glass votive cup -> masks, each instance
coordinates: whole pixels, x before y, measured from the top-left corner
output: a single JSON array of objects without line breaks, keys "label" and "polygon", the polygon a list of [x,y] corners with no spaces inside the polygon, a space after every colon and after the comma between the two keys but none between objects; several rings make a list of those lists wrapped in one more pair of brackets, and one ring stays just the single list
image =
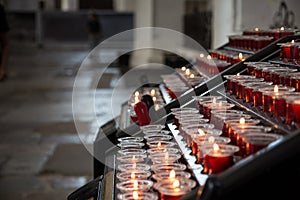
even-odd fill
[{"label": "glass votive cup", "polygon": [[237,98],[244,99],[246,95],[246,91],[245,87],[247,83],[252,83],[263,82],[264,80],[264,78],[254,78],[250,79],[246,79],[238,80],[238,81],[236,85],[237,86],[236,90],[236,94]]},{"label": "glass votive cup", "polygon": [[[257,90],[262,87],[269,86],[273,84],[273,82],[252,82],[250,83],[246,83],[245,86],[245,101],[246,103],[253,102],[254,102],[254,96],[253,91],[254,89]],[[255,101],[255,106],[258,106],[260,103],[262,106],[262,103],[260,102]]]},{"label": "glass votive cup", "polygon": [[199,114],[199,110],[195,109],[185,109],[181,110],[176,110],[171,112],[174,117],[174,124],[177,126],[179,126],[179,122],[178,118],[180,118],[180,116],[184,115],[195,114]]},{"label": "glass votive cup", "polygon": [[235,104],[227,102],[228,101],[221,101],[217,102],[209,103],[203,105],[204,107],[204,117],[210,120],[211,120],[211,111],[214,110],[222,110],[231,109],[236,106],[235,105]]},{"label": "glass votive cup", "polygon": [[274,83],[272,84],[284,84],[282,83],[281,82],[281,78],[283,73],[284,75],[293,73],[297,72],[297,69],[294,69],[286,67],[287,68],[284,68],[274,69],[270,71],[270,81]]},{"label": "glass votive cup", "polygon": [[217,136],[210,136],[206,135],[206,137],[201,137],[201,136],[193,138],[194,145],[192,147],[192,151],[194,151],[196,158],[196,163],[199,164],[203,164],[204,154],[201,149],[201,147],[207,145],[211,145],[215,143],[220,144],[229,144],[230,140],[231,139],[227,137]]},{"label": "glass votive cup", "polygon": [[148,134],[150,135],[145,135],[144,138],[147,142],[154,141],[158,141],[156,140],[161,141],[163,140],[164,141],[169,141],[173,139],[173,137],[171,135],[161,134],[160,135],[156,134]]},{"label": "glass votive cup", "polygon": [[225,77],[227,81],[226,87],[226,91],[233,95],[236,95],[237,84],[239,80],[247,80],[252,79],[259,78],[261,77],[257,77],[250,75],[242,75],[239,74],[235,75],[224,75],[224,79]]},{"label": "glass votive cup", "polygon": [[286,99],[286,123],[289,124],[299,124],[300,122],[300,96],[288,96]]},{"label": "glass votive cup", "polygon": [[203,173],[208,174],[214,174],[222,172],[234,165],[234,154],[239,151],[239,147],[235,145],[223,144],[212,144],[214,145],[209,145],[201,146],[201,150],[203,151],[204,155]]},{"label": "glass votive cup", "polygon": [[175,179],[173,180],[163,180],[158,182],[154,184],[154,189],[156,189],[159,193],[160,199],[163,200],[177,200],[181,198],[183,196],[191,191],[196,185],[196,181],[195,181],[191,179]]},{"label": "glass votive cup", "polygon": [[271,127],[269,127],[261,125],[260,126],[254,125],[252,126],[247,126],[246,128],[242,128],[234,127],[234,130],[236,134],[236,145],[239,146],[240,150],[238,151],[236,155],[244,157],[246,155],[245,150],[245,146],[243,140],[243,135],[250,133],[263,132],[265,133],[273,131]]},{"label": "glass votive cup", "polygon": [[270,144],[279,139],[283,137],[283,136],[278,134],[272,133],[250,133],[243,135],[243,141],[245,144],[245,151],[246,155],[244,156],[248,156],[253,154],[266,147]]},{"label": "glass votive cup", "polygon": [[199,113],[193,113],[191,114],[184,114],[175,116],[176,119],[178,120],[179,124],[183,121],[189,120],[192,119],[203,119],[204,115],[203,115]]},{"label": "glass votive cup", "polygon": [[177,143],[169,141],[160,140],[160,142],[158,139],[157,141],[153,141],[147,142],[147,146],[150,148],[165,148],[174,147],[178,144]]},{"label": "glass votive cup", "polygon": [[147,131],[143,131],[143,132],[145,136],[148,135],[169,135],[171,132],[167,130],[145,130]]},{"label": "glass votive cup", "polygon": [[149,180],[126,180],[128,181],[123,181],[116,184],[116,187],[119,191],[123,193],[137,191],[150,191],[150,190],[153,186],[153,182]]},{"label": "glass votive cup", "polygon": [[206,119],[202,118],[204,119],[197,119],[183,120],[180,124],[178,130],[179,130],[181,135],[186,139],[187,135],[187,134],[184,129],[186,129],[184,128],[191,125],[200,124],[208,124],[209,120],[210,119]]},{"label": "glass votive cup", "polygon": [[151,160],[153,164],[166,163],[174,163],[178,161],[181,157],[181,154],[175,153],[163,152],[165,153],[161,153],[153,154],[149,155],[149,157]]},{"label": "glass votive cup", "polygon": [[292,87],[294,87],[296,92],[300,92],[300,74],[294,74],[290,76],[291,86]]},{"label": "glass votive cup", "polygon": [[127,171],[117,172],[116,176],[120,182],[130,180],[145,180],[150,179],[148,178],[152,175],[150,171],[140,170],[137,170],[133,171]]},{"label": "glass votive cup", "polygon": [[222,133],[222,131],[217,129],[198,129],[198,132],[192,133],[194,132],[191,132],[189,133],[191,138],[191,148],[192,152],[191,153],[192,155],[196,155],[197,151],[197,142],[198,140],[209,141],[214,141],[215,139],[215,137],[219,137]]},{"label": "glass votive cup", "polygon": [[121,148],[121,150],[134,148],[135,149],[140,149],[144,147],[145,145],[144,143],[140,142],[121,142],[123,143],[118,143],[117,146]]},{"label": "glass votive cup", "polygon": [[223,97],[222,96],[212,95],[210,96],[192,96],[192,97],[198,105],[200,113],[203,113],[203,109],[202,104],[201,102],[210,101],[210,102],[223,99]]},{"label": "glass votive cup", "polygon": [[122,163],[141,163],[145,162],[146,157],[147,159],[147,154],[139,154],[135,155],[119,155],[117,156],[117,160]]},{"label": "glass votive cup", "polygon": [[128,149],[118,150],[118,155],[146,155],[147,153],[148,152],[144,149],[140,149],[130,148]]},{"label": "glass votive cup", "polygon": [[156,131],[160,131],[165,128],[165,125],[160,124],[154,125],[156,124],[149,124],[151,125],[146,125],[139,128],[144,132],[145,131],[151,130]]},{"label": "glass votive cup", "polygon": [[182,178],[187,179],[191,178],[191,174],[189,172],[183,171],[177,171],[173,170],[173,171],[171,170],[170,172],[166,172],[156,173],[152,175],[152,178],[158,182],[160,181],[167,180],[182,179],[184,179]]},{"label": "glass votive cup", "polygon": [[259,124],[261,121],[258,119],[246,119],[242,117],[239,119],[234,119],[226,120],[225,123],[228,124],[228,136],[231,140],[231,142],[230,143],[235,145],[237,140],[237,136],[235,130],[236,129],[244,129],[248,127],[249,126],[251,126]]},{"label": "glass votive cup", "polygon": [[118,194],[118,196],[117,194],[118,200],[158,200],[159,198],[158,199],[158,194],[154,192],[137,191],[132,191],[134,192],[127,192],[122,194]]},{"label": "glass votive cup", "polygon": [[153,155],[160,153],[164,153],[168,152],[172,154],[175,153],[173,154],[181,153],[181,150],[177,148],[163,148],[165,149],[161,148],[155,148],[153,149],[148,149],[147,152],[148,154]]},{"label": "glass votive cup", "polygon": [[149,164],[139,163],[134,163],[130,164],[126,163],[120,163],[122,164],[118,164],[118,170],[126,172],[131,171],[140,171],[145,170],[143,171],[148,171],[150,170],[150,166]]},{"label": "glass votive cup", "polygon": [[274,105],[273,100],[274,98],[278,98],[281,96],[286,94],[287,93],[295,91],[295,88],[287,86],[278,85],[274,85],[276,86],[272,87],[261,89],[262,94],[262,98],[263,110],[267,112],[273,112],[274,110]]},{"label": "glass votive cup", "polygon": [[123,137],[116,139],[119,141],[117,142],[124,143],[130,143],[143,142],[144,139],[141,137],[134,137],[128,136],[130,137]]},{"label": "glass votive cup", "polygon": [[[219,129],[224,131],[225,125],[224,121],[228,119],[236,119],[242,117],[247,118],[247,119],[251,118],[251,116],[243,113],[242,111],[234,110],[228,110],[228,112],[225,111],[217,112],[212,111],[211,122],[211,123],[215,125],[215,128]],[[224,132],[223,134],[225,135],[226,133]],[[214,110],[217,111],[219,110]]]},{"label": "glass votive cup", "polygon": [[213,129],[214,127],[214,125],[213,124],[201,123],[196,123],[194,124],[182,127],[183,135],[183,137],[186,142],[188,147],[191,147],[192,141],[191,135],[196,134],[198,134],[200,130],[201,132],[203,128],[204,129]]},{"label": "glass votive cup", "polygon": [[158,163],[160,164],[155,164],[151,166],[151,170],[156,174],[156,173],[160,173],[165,172],[170,173],[171,170],[174,170],[175,172],[179,171],[183,171],[186,170],[187,166],[185,164],[179,163]]}]

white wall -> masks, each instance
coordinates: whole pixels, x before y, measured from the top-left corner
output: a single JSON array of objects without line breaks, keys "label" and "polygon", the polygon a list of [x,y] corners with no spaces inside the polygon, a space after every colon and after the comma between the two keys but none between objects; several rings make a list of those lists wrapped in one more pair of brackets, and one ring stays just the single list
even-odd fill
[{"label": "white wall", "polygon": [[[258,27],[263,28],[268,28],[273,22],[273,17],[275,12],[279,10],[279,7],[281,0],[243,0],[242,5],[242,23],[241,27],[242,29]],[[295,22],[298,28],[300,27],[300,1],[298,0],[285,0],[285,1],[287,5],[288,9],[293,11],[295,15]]]}]

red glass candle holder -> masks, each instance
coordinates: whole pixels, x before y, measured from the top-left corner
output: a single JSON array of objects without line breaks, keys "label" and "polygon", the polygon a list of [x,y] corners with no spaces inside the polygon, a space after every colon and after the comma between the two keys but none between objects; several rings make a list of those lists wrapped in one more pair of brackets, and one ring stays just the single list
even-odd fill
[{"label": "red glass candle holder", "polygon": [[269,112],[273,112],[274,110],[274,104],[273,99],[278,98],[280,98],[277,96],[281,96],[287,93],[295,91],[295,88],[286,86],[282,86],[274,85],[276,86],[272,87],[261,89],[262,94],[262,98],[263,110]]},{"label": "red glass candle holder", "polygon": [[252,83],[263,82],[264,80],[264,78],[252,78],[254,79],[244,80],[238,81],[238,88],[236,92],[236,96],[241,99],[245,99],[246,95],[246,86],[248,83]]},{"label": "red glass candle holder", "polygon": [[236,145],[237,143],[238,138],[237,137],[236,129],[245,129],[250,126],[256,125],[260,123],[260,120],[256,119],[249,119],[242,118],[238,119],[226,120],[226,122],[228,125],[229,126],[228,131],[228,137],[229,137],[231,141],[230,143]]},{"label": "red glass candle holder", "polygon": [[202,151],[202,146],[208,145],[212,145],[216,143],[217,144],[227,144],[230,142],[230,138],[226,137],[218,136],[212,136],[207,135],[203,136],[195,136],[193,137],[193,141],[192,152],[194,151],[193,155],[197,156],[196,157],[196,163],[199,164],[203,164],[204,155],[205,155]]},{"label": "red glass candle holder", "polygon": [[205,155],[204,158],[203,173],[208,174],[214,174],[219,173],[224,171],[230,167],[234,164],[234,156],[233,158],[234,153],[238,152],[239,151],[239,147],[234,145],[227,145],[229,144],[223,145],[219,144],[216,144],[212,145],[203,146],[202,149]]},{"label": "red glass candle holder", "polygon": [[235,129],[237,141],[237,146],[239,146],[240,150],[238,151],[236,155],[238,156],[245,157],[246,155],[246,146],[243,137],[246,134],[251,133],[255,133],[259,132],[260,133],[264,133],[271,132],[272,130],[272,128],[270,127],[260,125],[252,125],[254,126],[249,126],[246,128],[241,129],[237,128]]},{"label": "red glass candle holder", "polygon": [[299,124],[300,122],[300,97],[295,96],[291,96],[286,98],[287,107],[286,116],[286,120],[288,124],[295,123]]},{"label": "red glass candle holder", "polygon": [[255,89],[257,90],[262,87],[269,86],[273,84],[272,82],[249,82],[251,83],[246,83],[245,86],[245,102],[249,103],[250,102],[254,102],[254,97],[253,90]]},{"label": "red glass candle holder", "polygon": [[214,127],[214,125],[213,124],[201,123],[197,123],[195,124],[189,125],[185,127],[182,127],[183,132],[184,130],[184,135],[185,135],[184,139],[186,142],[188,147],[191,147],[192,143],[192,135],[197,134],[199,134],[199,130],[206,129],[213,129]]},{"label": "red glass candle holder", "polygon": [[163,200],[177,200],[181,198],[183,196],[188,193],[196,186],[196,182],[194,180],[190,179],[176,179],[172,180],[163,180],[158,182],[154,184],[154,188],[159,192],[160,199]]},{"label": "red glass candle holder", "polygon": [[242,136],[245,143],[246,151],[246,156],[252,155],[253,154],[265,148],[270,144],[275,141],[283,137],[282,135],[271,133],[249,133]]},{"label": "red glass candle holder", "polygon": [[300,92],[300,75],[298,73],[296,74],[297,73],[293,74],[290,76],[291,86],[294,87],[296,92]]}]

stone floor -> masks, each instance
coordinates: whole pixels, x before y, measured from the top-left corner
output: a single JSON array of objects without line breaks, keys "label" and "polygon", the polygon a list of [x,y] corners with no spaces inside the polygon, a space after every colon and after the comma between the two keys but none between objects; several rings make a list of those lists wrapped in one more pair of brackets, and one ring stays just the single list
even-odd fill
[{"label": "stone floor", "polygon": [[[86,98],[95,91],[91,85],[95,81],[94,70],[102,70],[101,64],[90,61],[90,65],[77,80],[79,84],[79,95],[76,97],[81,106],[77,111],[77,124],[86,131],[81,131],[80,138],[74,123],[72,101],[72,93],[77,71],[88,55],[88,50],[84,46],[68,45],[50,45],[43,48],[37,48],[34,44],[12,43],[8,67],[8,78],[0,84],[0,138],[0,199],[21,200],[49,199],[64,200],[73,191],[92,179],[93,173],[92,155],[86,150],[85,146],[91,146],[99,126],[114,117],[108,105],[110,105],[113,91],[110,85],[114,77],[118,75],[118,70],[112,70],[108,76],[104,76],[102,88],[96,88],[96,105],[90,105]],[[114,96],[114,105],[116,114],[126,94],[126,90]],[[90,106],[94,106],[94,113],[88,112]]]}]

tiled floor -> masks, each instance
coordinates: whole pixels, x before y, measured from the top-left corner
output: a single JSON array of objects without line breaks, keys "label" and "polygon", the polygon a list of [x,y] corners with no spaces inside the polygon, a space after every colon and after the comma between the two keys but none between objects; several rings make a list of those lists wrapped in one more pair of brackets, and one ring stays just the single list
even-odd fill
[{"label": "tiled floor", "polygon": [[[86,106],[90,106],[86,100],[87,96],[92,94],[93,90],[90,85],[95,79],[94,70],[101,70],[101,65],[91,65],[78,80],[81,86],[78,99],[82,106],[79,110],[79,119],[80,127],[84,127],[86,131],[82,133],[84,137],[78,137],[77,130],[74,123],[72,101],[72,93],[76,73],[83,60],[88,54],[87,48],[80,46],[49,45],[39,50],[34,44],[28,43],[24,44],[12,43],[8,68],[8,77],[4,82],[0,82],[0,155],[0,199],[20,200],[51,199],[61,200],[66,199],[68,194],[92,179],[92,157],[82,144],[82,139],[86,145],[91,145],[99,126],[112,118],[113,114],[107,105],[111,104],[110,97],[113,91],[109,85],[101,89],[97,89],[95,110],[97,119],[95,123],[94,114],[87,112]],[[126,90],[115,96],[115,108],[119,108],[126,94]]]}]

